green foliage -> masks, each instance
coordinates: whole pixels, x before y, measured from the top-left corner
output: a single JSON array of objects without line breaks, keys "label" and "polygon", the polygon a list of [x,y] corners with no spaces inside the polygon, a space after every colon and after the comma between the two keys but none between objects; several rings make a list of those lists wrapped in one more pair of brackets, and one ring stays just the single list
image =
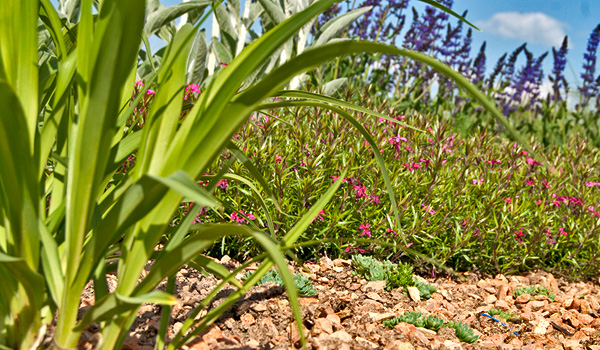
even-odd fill
[{"label": "green foliage", "polygon": [[383,321],[383,325],[389,328],[395,327],[398,323],[403,322],[413,324],[418,327],[423,327],[437,332],[444,324],[444,321],[441,319],[430,315],[426,317],[422,316],[420,312],[410,312],[406,311],[403,315],[395,317],[391,319]]},{"label": "green foliage", "polygon": [[[314,296],[318,294],[310,279],[304,275],[297,272],[293,278],[295,286],[298,291],[299,295],[304,296]],[[285,284],[280,275],[278,271],[271,269],[258,281],[257,285],[268,283],[275,283],[285,287]],[[243,279],[244,280],[248,279],[252,274],[249,270],[244,276]]]},{"label": "green foliage", "polygon": [[420,293],[421,298],[425,300],[431,298],[432,294],[437,291],[437,288],[431,284],[422,282],[416,279],[413,275],[412,266],[403,263],[397,264],[387,261],[380,261],[369,256],[357,255],[353,255],[352,258],[354,269],[354,273],[363,276],[367,281],[386,280],[386,289],[389,290],[401,287],[407,287],[414,286],[418,288]]},{"label": "green foliage", "polygon": [[505,311],[495,308],[491,308],[488,312],[488,314],[492,316],[496,316],[509,322],[512,322],[517,320],[521,317],[519,316],[514,314],[509,311]]},{"label": "green foliage", "polygon": [[532,296],[532,301],[534,295],[544,295],[548,297],[551,301],[554,301],[556,296],[547,287],[537,285],[535,286],[529,286],[518,288],[515,291],[513,297],[516,298],[521,295],[524,294],[528,294]]},{"label": "green foliage", "polygon": [[445,326],[450,328],[454,328],[456,332],[456,335],[460,341],[470,343],[475,343],[478,339],[479,336],[475,336],[472,329],[467,325],[460,321],[458,322],[453,321],[449,321]]}]

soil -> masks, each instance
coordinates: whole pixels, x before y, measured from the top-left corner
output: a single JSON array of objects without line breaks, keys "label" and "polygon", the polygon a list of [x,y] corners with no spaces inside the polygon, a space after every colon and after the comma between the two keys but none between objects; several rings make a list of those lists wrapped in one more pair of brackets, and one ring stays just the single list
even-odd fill
[{"label": "soil", "polygon": [[[593,282],[571,282],[542,271],[523,276],[511,276],[479,277],[472,273],[463,273],[463,279],[444,277],[417,277],[422,280],[435,285],[438,290],[429,300],[420,300],[416,295],[410,296],[401,289],[386,291],[384,281],[368,282],[353,273],[351,260],[322,258],[318,263],[305,263],[303,268],[293,264],[289,267],[308,276],[319,293],[315,297],[299,297],[304,320],[304,328],[308,349],[595,349],[600,350],[600,286]],[[272,282],[254,287],[212,325],[182,349],[229,349],[289,349],[300,348],[300,340],[285,289]],[[218,282],[217,278],[205,276],[192,268],[186,267],[177,273],[175,294],[181,301],[173,307],[169,333],[170,338],[181,328],[185,319]],[[478,341],[472,344],[461,342],[452,328],[442,328],[437,332],[402,322],[390,329],[383,326],[382,321],[402,314],[406,311],[418,311],[425,316],[432,315],[447,321],[460,321],[470,326],[479,337]],[[123,348],[127,350],[153,350],[160,321],[161,306],[148,304],[142,306]],[[556,296],[553,301],[544,295],[523,295],[513,298],[516,288],[537,285],[549,288]],[[93,325],[81,336],[80,349],[93,349],[97,340],[98,325]],[[518,318],[502,324],[484,315],[492,308],[509,311]],[[88,288],[82,299],[81,314],[93,303],[93,290]],[[208,308],[214,308],[235,288],[227,287]],[[231,270],[240,264],[225,256],[221,262]]]}]

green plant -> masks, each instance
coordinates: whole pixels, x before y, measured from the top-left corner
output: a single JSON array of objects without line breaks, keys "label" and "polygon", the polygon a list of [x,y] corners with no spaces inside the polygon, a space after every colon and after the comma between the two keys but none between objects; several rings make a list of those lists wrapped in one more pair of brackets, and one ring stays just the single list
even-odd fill
[{"label": "green plant", "polygon": [[556,296],[547,287],[537,285],[535,286],[529,286],[518,288],[515,291],[513,297],[516,298],[521,295],[524,294],[528,294],[532,296],[531,300],[533,300],[533,296],[536,295],[544,295],[548,297],[551,301],[554,301]]},{"label": "green plant", "polygon": [[418,327],[422,327],[433,330],[437,332],[444,324],[444,321],[441,319],[430,315],[426,317],[423,317],[420,312],[411,312],[405,311],[404,315],[394,317],[394,318],[383,321],[383,325],[389,328],[395,327],[398,323],[403,322],[413,324]]},{"label": "green plant", "polygon": [[418,288],[422,299],[428,299],[438,290],[435,286],[429,283],[425,283],[418,280],[412,275],[412,266],[403,263],[397,264],[387,261],[380,261],[372,257],[360,255],[353,255],[352,259],[355,271],[353,272],[362,276],[369,281],[382,280],[386,280],[386,289],[389,290],[401,287],[409,287],[413,286]]},{"label": "green plant", "polygon": [[[310,279],[304,275],[297,272],[293,277],[294,282],[295,286],[298,291],[299,295],[304,296],[314,296],[318,294]],[[257,285],[268,283],[275,283],[285,287],[285,284],[277,270],[270,270],[258,281]],[[248,271],[244,276],[243,281],[251,277],[252,273]]]},{"label": "green plant", "polygon": [[519,316],[514,314],[509,311],[504,311],[499,309],[493,308],[491,308],[488,312],[489,315],[494,316],[499,316],[499,318],[503,319],[509,322],[512,322],[517,320],[521,317]]},{"label": "green plant", "polygon": [[449,328],[454,328],[456,332],[456,335],[460,341],[470,343],[474,343],[478,340],[479,336],[475,336],[472,329],[467,325],[460,321],[457,322],[453,321],[449,321],[445,326]]}]

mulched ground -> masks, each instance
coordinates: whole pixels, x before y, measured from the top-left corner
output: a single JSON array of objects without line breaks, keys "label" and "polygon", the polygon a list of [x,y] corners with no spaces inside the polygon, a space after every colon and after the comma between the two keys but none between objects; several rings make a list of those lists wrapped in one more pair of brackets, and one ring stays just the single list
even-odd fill
[{"label": "mulched ground", "polygon": [[[318,264],[306,263],[303,269],[292,263],[291,270],[301,272],[311,279],[318,292],[318,297],[300,297],[309,349],[594,349],[600,350],[600,289],[597,283],[585,282],[568,282],[545,272],[532,273],[526,276],[507,276],[499,275],[494,278],[481,278],[469,273],[463,274],[467,281],[459,281],[447,277],[422,279],[437,286],[438,291],[428,300],[414,300],[399,289],[387,292],[383,281],[368,282],[354,275],[351,260],[322,258]],[[206,331],[183,349],[292,349],[300,347],[299,339],[285,290],[278,285],[270,283],[254,287]],[[190,268],[178,271],[176,296],[182,301],[173,308],[169,334],[174,334],[197,304],[207,295],[218,281],[212,277],[206,277]],[[469,344],[459,341],[453,329],[443,328],[437,332],[402,322],[392,329],[384,328],[382,321],[402,314],[406,311],[419,311],[425,316],[432,315],[445,320],[461,321],[469,325],[480,338],[475,344]],[[143,305],[123,349],[132,350],[149,350],[153,348],[160,319],[160,307],[155,305]],[[554,301],[543,295],[512,297],[517,288],[536,285],[547,287],[557,296]],[[520,319],[505,326],[481,314],[488,312],[492,308],[510,311]],[[82,338],[81,348],[93,348],[95,328],[91,326]],[[88,291],[82,300],[82,313],[93,301],[93,294]],[[232,269],[239,264],[225,256],[221,262]],[[227,290],[219,297],[226,298]],[[218,305],[219,299],[212,306]]]}]

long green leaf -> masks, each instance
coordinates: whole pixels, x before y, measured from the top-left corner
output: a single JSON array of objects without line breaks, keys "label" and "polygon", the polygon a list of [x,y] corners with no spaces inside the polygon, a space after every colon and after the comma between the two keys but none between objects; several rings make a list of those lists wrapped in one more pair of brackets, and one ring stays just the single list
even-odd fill
[{"label": "long green leaf", "polygon": [[348,12],[340,16],[335,17],[329,21],[322,27],[321,32],[319,36],[313,45],[314,46],[320,46],[328,42],[340,34],[353,22],[359,17],[368,12],[372,10],[372,6],[366,6]]},{"label": "long green leaf", "polygon": [[204,11],[206,7],[212,4],[212,1],[208,0],[194,0],[163,8],[153,12],[149,15],[144,28],[144,33],[149,37],[166,24],[172,21],[186,13],[193,11]]}]

